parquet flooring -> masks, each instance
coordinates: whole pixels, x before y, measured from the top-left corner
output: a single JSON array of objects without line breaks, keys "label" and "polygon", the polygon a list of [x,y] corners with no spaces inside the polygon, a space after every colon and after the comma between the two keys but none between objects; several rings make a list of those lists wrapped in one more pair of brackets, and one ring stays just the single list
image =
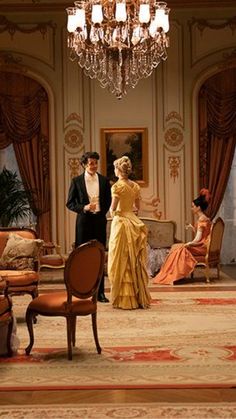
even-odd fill
[{"label": "parquet flooring", "polygon": [[[156,390],[148,389],[112,390],[76,390],[54,391],[12,391],[0,393],[0,405],[4,405],[13,404],[17,405],[34,404],[46,404],[87,403],[130,403],[141,402],[145,403],[152,402],[183,403],[199,403],[222,402],[235,402],[236,398],[236,388],[218,388],[216,389],[211,388],[207,389],[160,389]],[[235,286],[221,286],[214,287],[216,291],[231,290],[236,293],[236,265],[224,267],[221,269],[235,281]],[[174,287],[168,288],[168,291],[178,292],[178,288]],[[189,291],[194,288],[184,286],[181,290],[185,289]],[[203,288],[194,287],[195,292],[203,289]],[[165,292],[164,288],[159,292]]]}]

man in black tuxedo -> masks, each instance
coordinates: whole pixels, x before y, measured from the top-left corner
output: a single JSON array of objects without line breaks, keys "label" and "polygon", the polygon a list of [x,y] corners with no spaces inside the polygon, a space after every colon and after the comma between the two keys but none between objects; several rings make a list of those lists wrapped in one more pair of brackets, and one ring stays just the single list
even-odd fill
[{"label": "man in black tuxedo", "polygon": [[[68,209],[77,213],[76,226],[76,232],[75,245],[76,247],[92,239],[96,239],[106,247],[106,226],[107,222],[106,215],[110,207],[111,201],[111,187],[108,179],[97,172],[98,166],[99,154],[96,152],[87,152],[81,157],[80,161],[85,171],[83,174],[72,179],[66,205]],[[100,284],[98,295],[98,301],[103,302],[109,302],[104,293],[104,275]]]}]

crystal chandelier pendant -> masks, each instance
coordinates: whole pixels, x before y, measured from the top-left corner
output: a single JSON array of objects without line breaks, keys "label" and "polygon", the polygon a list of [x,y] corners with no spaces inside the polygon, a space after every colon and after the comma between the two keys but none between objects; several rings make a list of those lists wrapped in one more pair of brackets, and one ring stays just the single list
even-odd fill
[{"label": "crystal chandelier pendant", "polygon": [[89,78],[98,80],[102,88],[106,88],[120,100],[130,88],[135,88],[139,80],[150,76],[159,63],[167,58],[167,49],[169,45],[169,39],[167,35],[169,28],[169,9],[166,2],[158,2],[154,0],[81,0],[74,2],[74,6],[66,9],[68,17],[67,25],[68,35],[68,46],[70,50],[70,56],[74,61],[76,56],[79,64]]}]

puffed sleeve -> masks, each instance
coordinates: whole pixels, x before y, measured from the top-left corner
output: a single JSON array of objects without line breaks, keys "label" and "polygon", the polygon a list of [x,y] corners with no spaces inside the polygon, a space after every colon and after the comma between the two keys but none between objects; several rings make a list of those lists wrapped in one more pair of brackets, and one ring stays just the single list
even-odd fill
[{"label": "puffed sleeve", "polygon": [[140,197],[140,193],[141,189],[139,185],[136,183],[135,184],[134,189],[135,195],[135,199],[139,199]]},{"label": "puffed sleeve", "polygon": [[124,188],[122,184],[121,186],[118,182],[114,184],[111,189],[112,197],[117,197],[119,198],[122,193],[122,192]]}]

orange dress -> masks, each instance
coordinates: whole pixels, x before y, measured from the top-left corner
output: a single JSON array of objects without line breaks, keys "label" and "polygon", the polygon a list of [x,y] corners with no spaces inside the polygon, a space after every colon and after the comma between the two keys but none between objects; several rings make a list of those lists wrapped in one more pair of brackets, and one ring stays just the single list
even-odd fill
[{"label": "orange dress", "polygon": [[194,256],[204,256],[206,253],[207,243],[210,231],[211,225],[211,221],[207,218],[201,221],[198,221],[196,229],[201,228],[202,232],[202,237],[200,241],[194,246],[185,247],[184,244],[179,244],[173,245],[170,252],[161,268],[160,272],[154,277],[153,283],[172,285],[176,281],[183,278],[188,276],[194,269],[197,262]]}]

